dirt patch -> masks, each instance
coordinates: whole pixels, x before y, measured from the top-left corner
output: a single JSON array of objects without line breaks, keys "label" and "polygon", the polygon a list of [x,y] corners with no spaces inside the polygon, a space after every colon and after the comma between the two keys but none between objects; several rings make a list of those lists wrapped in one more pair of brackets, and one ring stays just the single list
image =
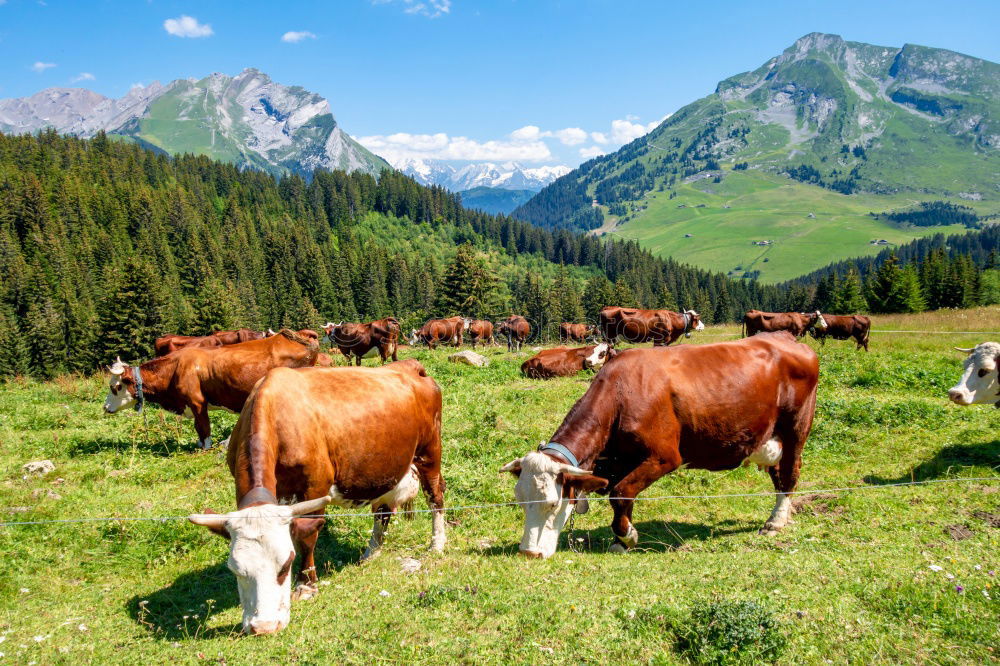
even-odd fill
[{"label": "dirt patch", "polygon": [[957,524],[955,525],[946,526],[945,530],[953,540],[958,541],[964,540],[972,537],[974,532],[965,525]]},{"label": "dirt patch", "polygon": [[972,516],[987,523],[987,525],[993,528],[1000,528],[1000,512],[996,512],[992,513],[984,511],[974,511]]},{"label": "dirt patch", "polygon": [[846,507],[842,505],[831,506],[829,501],[837,499],[837,496],[828,493],[804,495],[794,498],[792,502],[793,511],[797,513],[807,508],[814,515],[841,515],[846,511]]}]

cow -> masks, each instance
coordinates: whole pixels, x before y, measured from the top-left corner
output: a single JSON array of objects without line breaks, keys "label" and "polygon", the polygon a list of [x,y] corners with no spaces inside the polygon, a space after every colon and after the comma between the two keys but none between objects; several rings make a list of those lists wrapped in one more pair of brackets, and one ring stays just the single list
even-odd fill
[{"label": "cow", "polygon": [[610,356],[615,353],[608,343],[601,343],[596,345],[572,348],[568,347],[556,347],[542,351],[525,361],[521,366],[521,372],[526,377],[534,379],[547,379],[555,377],[562,377],[574,375],[582,370],[600,368]]},{"label": "cow", "polygon": [[324,341],[336,346],[347,359],[350,366],[353,356],[356,360],[356,365],[360,366],[363,357],[370,356],[377,352],[383,365],[391,355],[393,361],[398,361],[397,347],[400,330],[399,321],[392,317],[365,323],[345,323],[335,324],[329,321],[323,328],[325,332]]},{"label": "cow", "polygon": [[[314,551],[327,503],[353,508],[371,504],[374,521],[372,534],[363,561],[378,554],[391,518],[399,507],[408,508],[422,487],[432,511],[431,551],[442,552],[445,544],[444,480],[441,474],[441,390],[419,362],[410,359],[377,368],[280,368],[270,371],[253,391],[230,436],[227,461],[236,486],[237,510],[224,514],[206,512],[189,516],[191,523],[204,526],[229,539],[228,566],[237,578],[244,632],[255,634],[275,633],[289,625],[291,601],[313,597],[318,590]],[[290,585],[296,551],[302,558],[294,594]]]},{"label": "cow", "polygon": [[469,327],[469,320],[456,316],[448,318],[428,320],[419,330],[412,331],[411,344],[415,345],[419,342],[426,344],[433,350],[438,343],[445,344],[451,343],[454,347],[462,346],[464,331]]},{"label": "cow", "polygon": [[561,342],[585,342],[588,337],[593,336],[596,332],[596,327],[585,324],[577,324],[566,322],[560,323],[559,335]]},{"label": "cow", "polygon": [[474,350],[476,346],[480,341],[484,346],[487,344],[495,344],[494,333],[494,327],[492,322],[485,320],[471,320],[467,328],[471,341]]},{"label": "cow", "polygon": [[716,471],[734,469],[747,461],[767,469],[777,494],[775,507],[760,533],[770,535],[785,527],[791,511],[791,497],[798,480],[802,452],[814,415],[819,368],[816,352],[786,332],[763,334],[733,342],[678,347],[667,353],[654,349],[629,349],[618,354],[598,372],[586,393],[572,408],[549,442],[500,468],[517,476],[515,496],[526,514],[520,552],[531,558],[549,558],[557,549],[558,535],[572,512],[586,512],[585,492],[609,493],[614,516],[611,527],[616,540],[611,550],[624,553],[639,542],[631,517],[635,497],[656,480],[682,466]]},{"label": "cow", "polygon": [[507,341],[508,351],[519,351],[525,341],[531,335],[531,327],[528,321],[523,316],[517,315],[512,315],[506,319],[497,323],[496,328],[497,333],[504,336]]},{"label": "cow", "polygon": [[951,401],[959,405],[966,406],[974,404],[992,404],[1000,410],[1000,342],[983,342],[972,348],[954,348],[968,355],[963,364],[963,373],[957,384],[947,392]]},{"label": "cow", "polygon": [[863,348],[866,352],[870,350],[868,346],[871,322],[869,317],[862,315],[839,315],[823,314],[822,317],[825,322],[826,326],[822,328],[818,326],[811,329],[810,334],[824,345],[826,337],[831,337],[836,340],[847,340],[853,338],[856,343],[856,350]]},{"label": "cow", "polygon": [[827,324],[822,314],[817,310],[811,313],[785,312],[778,313],[755,310],[750,310],[745,313],[742,324],[743,337],[749,337],[761,332],[787,331],[797,338],[804,336],[812,328],[826,328]]},{"label": "cow", "polygon": [[209,410],[222,408],[239,413],[255,384],[274,367],[302,367],[315,365],[318,353],[318,343],[287,329],[283,329],[276,335],[268,338],[214,348],[189,347],[135,366],[130,366],[117,359],[110,368],[109,392],[104,403],[104,413],[113,414],[134,404],[139,411],[147,401],[156,404],[169,411],[194,418],[194,424],[201,448],[208,450],[212,445]]},{"label": "cow", "polygon": [[154,343],[154,349],[156,356],[163,356],[177,350],[188,346],[213,347],[261,339],[267,336],[267,332],[254,331],[250,329],[239,329],[234,331],[218,331],[206,336],[189,336],[173,334],[169,334],[156,339]]},{"label": "cow", "polygon": [[668,310],[650,310],[612,306],[602,308],[599,314],[599,327],[604,341],[614,344],[620,336],[631,343],[653,342],[654,346],[670,345],[682,336],[690,337],[693,331],[700,331],[704,329],[704,325],[696,311],[688,310],[679,313]]},{"label": "cow", "polygon": [[317,367],[335,367],[336,363],[334,359],[327,354],[323,353],[317,353],[317,359],[315,365]]}]

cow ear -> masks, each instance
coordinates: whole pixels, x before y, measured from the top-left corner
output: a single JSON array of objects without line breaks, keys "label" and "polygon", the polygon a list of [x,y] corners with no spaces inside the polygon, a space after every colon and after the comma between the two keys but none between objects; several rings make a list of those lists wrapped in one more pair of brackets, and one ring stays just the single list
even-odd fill
[{"label": "cow ear", "polygon": [[201,514],[193,514],[188,516],[188,520],[194,524],[204,526],[212,532],[224,538],[228,541],[231,537],[225,526],[227,515],[220,514],[207,507]]},{"label": "cow ear", "polygon": [[605,488],[609,483],[608,479],[595,476],[591,474],[581,475],[576,475],[562,474],[562,481],[564,492],[570,491],[575,496],[580,494],[593,492]]},{"label": "cow ear", "polygon": [[300,541],[311,536],[319,530],[325,522],[325,518],[321,517],[315,518],[297,518],[292,521],[291,530],[291,534],[294,541]]},{"label": "cow ear", "polygon": [[519,476],[521,469],[521,459],[519,458],[508,463],[501,467],[499,471],[502,473],[505,472],[510,472],[516,476]]}]

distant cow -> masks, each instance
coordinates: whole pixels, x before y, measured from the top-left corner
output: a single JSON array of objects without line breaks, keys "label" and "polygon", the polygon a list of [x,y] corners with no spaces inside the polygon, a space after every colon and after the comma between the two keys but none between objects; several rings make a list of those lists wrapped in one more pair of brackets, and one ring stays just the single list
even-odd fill
[{"label": "distant cow", "polygon": [[363,357],[372,355],[377,351],[383,365],[391,355],[393,361],[398,360],[397,347],[400,330],[399,323],[393,316],[367,323],[346,323],[336,324],[329,322],[324,326],[325,340],[336,346],[347,359],[350,366],[353,356],[356,361],[356,365],[360,366]]},{"label": "distant cow", "polygon": [[823,316],[818,310],[811,313],[785,312],[779,313],[751,310],[746,312],[742,324],[744,337],[749,337],[761,332],[774,332],[784,330],[799,338],[803,336],[812,328],[825,328],[827,324]]},{"label": "distant cow", "polygon": [[670,345],[682,336],[689,337],[693,331],[700,331],[705,328],[699,314],[692,309],[679,313],[668,310],[651,310],[610,306],[602,309],[599,314],[599,327],[604,340],[613,344],[620,337],[631,343],[653,342],[654,346]]},{"label": "distant cow", "polygon": [[457,347],[462,345],[464,332],[469,326],[470,321],[458,316],[448,318],[438,319],[432,319],[428,321],[418,330],[414,330],[411,335],[410,344],[415,345],[422,342],[433,350],[437,344],[451,344]]},{"label": "distant cow", "polygon": [[171,334],[160,337],[154,343],[155,356],[163,356],[179,349],[190,346],[207,347],[214,347],[261,339],[268,336],[266,332],[254,331],[250,329],[240,329],[233,331],[218,331],[206,336],[190,336]]},{"label": "distant cow", "polygon": [[862,315],[839,315],[823,314],[822,317],[827,325],[822,328],[816,326],[810,331],[811,335],[825,345],[825,338],[830,337],[836,340],[847,340],[853,338],[856,343],[856,350],[862,348],[869,352],[868,346],[871,321],[869,317]]},{"label": "distant cow", "polygon": [[222,408],[239,413],[256,382],[274,367],[302,367],[315,365],[319,344],[290,330],[282,329],[277,335],[264,339],[213,348],[188,347],[136,366],[125,365],[119,358],[110,368],[109,392],[104,403],[104,412],[113,414],[133,404],[139,409],[147,400],[177,414],[192,416],[201,447],[207,449],[212,446],[209,410]]},{"label": "distant cow", "polygon": [[[378,368],[314,368],[273,370],[256,386],[232,432],[226,460],[236,485],[237,510],[225,514],[205,513],[188,516],[191,522],[207,527],[230,540],[227,564],[237,579],[245,632],[255,634],[274,634],[289,625],[291,601],[309,598],[318,593],[314,552],[327,503],[353,508],[371,504],[375,524],[363,560],[378,554],[391,517],[399,507],[408,507],[422,488],[433,511],[431,549],[439,553],[445,547],[444,480],[441,474],[441,391],[417,360],[407,360]],[[294,595],[291,587],[296,549],[302,558]]]},{"label": "distant cow", "polygon": [[508,351],[519,351],[525,341],[531,335],[531,327],[527,319],[519,315],[512,315],[497,324],[496,330],[498,334],[504,336],[507,341]]},{"label": "distant cow", "polygon": [[575,348],[559,347],[544,350],[524,362],[521,367],[522,372],[526,377],[534,379],[546,379],[557,377],[571,376],[585,369],[593,369],[601,367],[614,351],[607,342],[596,345]]},{"label": "distant cow", "polygon": [[527,557],[546,558],[555,553],[559,534],[573,511],[586,512],[585,492],[607,493],[614,513],[611,529],[617,541],[612,550],[622,552],[637,545],[639,536],[631,517],[636,496],[659,478],[683,466],[714,471],[731,470],[747,462],[767,468],[777,494],[774,510],[760,532],[772,535],[785,526],[791,514],[791,494],[797,485],[803,447],[812,425],[819,374],[817,354],[786,332],[763,334],[735,342],[682,346],[666,353],[652,349],[631,349],[620,353],[597,374],[584,396],[574,405],[548,443],[500,468],[516,475],[515,496],[526,514],[520,550]]},{"label": "distant cow", "polygon": [[470,337],[473,349],[476,348],[477,343],[488,344],[495,344],[494,333],[494,327],[491,321],[484,320],[472,320],[469,324],[467,329]]},{"label": "distant cow", "polygon": [[976,404],[992,404],[1000,410],[1000,342],[982,342],[974,348],[955,348],[956,350],[967,354],[963,367],[963,373],[958,383],[947,392],[952,402],[965,406]]},{"label": "distant cow", "polygon": [[560,324],[559,337],[562,342],[585,342],[588,337],[594,335],[596,331],[596,327],[585,324],[579,324],[564,322]]}]

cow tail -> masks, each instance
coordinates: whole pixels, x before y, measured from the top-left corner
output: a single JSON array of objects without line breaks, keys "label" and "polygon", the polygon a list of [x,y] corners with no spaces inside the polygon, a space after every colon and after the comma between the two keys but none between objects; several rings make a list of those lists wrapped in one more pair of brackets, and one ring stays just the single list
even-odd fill
[{"label": "cow tail", "polygon": [[414,500],[410,499],[399,506],[399,510],[401,510],[404,520],[414,520]]}]

